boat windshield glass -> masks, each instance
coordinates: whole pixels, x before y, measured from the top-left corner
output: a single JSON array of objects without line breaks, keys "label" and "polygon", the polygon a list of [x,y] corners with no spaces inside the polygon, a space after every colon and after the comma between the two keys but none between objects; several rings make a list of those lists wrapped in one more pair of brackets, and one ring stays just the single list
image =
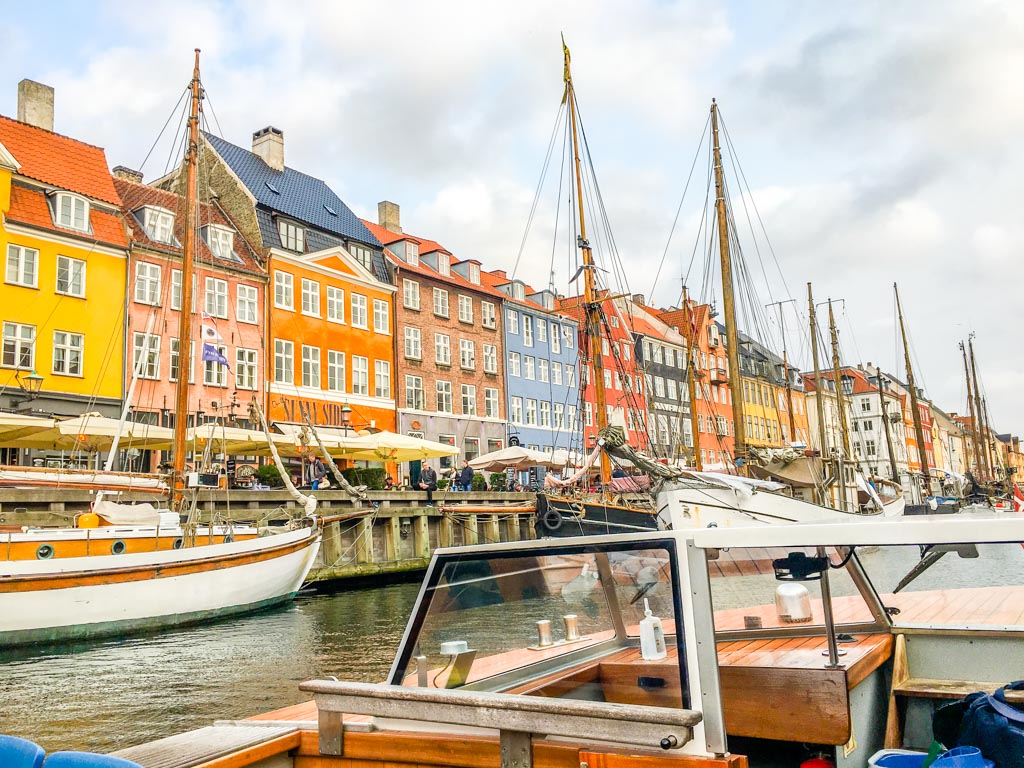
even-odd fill
[{"label": "boat windshield glass", "polygon": [[[733,548],[717,550],[716,557],[708,560],[716,633],[765,629],[791,629],[807,626],[824,625],[820,572],[821,561],[815,548]],[[828,570],[829,589],[832,599],[835,625],[876,622],[871,609],[844,565],[848,550],[839,550],[829,547],[826,552],[830,566]],[[800,569],[808,569],[806,576]]]},{"label": "boat windshield glass", "polygon": [[632,543],[563,545],[540,549],[480,551],[439,555],[416,609],[391,680],[395,684],[456,688],[467,684],[478,690],[531,692],[529,681],[612,654],[636,648],[646,599],[653,615],[661,619],[671,661],[678,664],[675,616],[680,614],[674,541],[658,539]]},{"label": "boat windshield glass", "polygon": [[858,557],[891,615],[893,624],[910,627],[953,627],[1008,630],[1024,630],[1024,548],[1018,543],[998,544],[958,544],[923,547],[917,545],[858,548]]}]

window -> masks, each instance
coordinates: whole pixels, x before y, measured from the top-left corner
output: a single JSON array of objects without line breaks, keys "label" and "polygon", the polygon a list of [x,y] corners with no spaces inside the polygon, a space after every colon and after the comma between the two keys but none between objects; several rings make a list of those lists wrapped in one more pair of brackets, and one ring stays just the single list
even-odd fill
[{"label": "window", "polygon": [[565,365],[566,377],[566,385],[570,387],[576,387],[576,375],[575,366],[569,365]]},{"label": "window", "polygon": [[519,352],[509,352],[509,358],[508,375],[517,377],[521,376],[521,357]]},{"label": "window", "polygon": [[564,404],[555,402],[553,405],[554,415],[553,427],[557,429],[565,429],[564,414]]},{"label": "window", "polygon": [[294,279],[292,274],[284,272],[275,271],[274,277],[275,289],[275,307],[288,310],[294,310],[294,300],[293,289]]},{"label": "window", "polygon": [[406,408],[418,410],[424,410],[425,406],[424,401],[423,380],[421,376],[405,375]]},{"label": "window", "polygon": [[525,346],[530,347],[534,346],[533,335],[533,320],[532,316],[524,314],[522,318],[523,324],[523,341]]},{"label": "window", "polygon": [[274,378],[275,382],[281,383],[294,384],[294,379],[293,369],[294,347],[293,342],[282,340],[275,340],[275,373]]},{"label": "window", "polygon": [[481,301],[481,320],[483,327],[494,329],[496,326],[496,315],[495,306],[493,303],[485,301]]},{"label": "window", "polygon": [[536,329],[537,342],[547,342],[547,332],[548,326],[546,321],[538,317]]},{"label": "window", "polygon": [[390,361],[375,360],[374,373],[375,371],[375,396],[379,398],[391,399],[391,386]]},{"label": "window", "polygon": [[560,385],[563,383],[563,378],[562,374],[563,370],[561,364],[557,362],[551,362],[551,380],[553,384]]},{"label": "window", "polygon": [[367,299],[365,296],[353,293],[351,296],[351,309],[350,318],[352,326],[356,328],[368,329]]},{"label": "window", "polygon": [[876,456],[876,444],[874,440],[865,440],[865,452],[867,456]]},{"label": "window", "polygon": [[60,294],[84,298],[85,292],[86,261],[63,256],[57,256],[57,269],[56,292]]},{"label": "window", "polygon": [[518,335],[519,331],[519,313],[513,309],[507,309],[506,316],[506,328],[509,333]]},{"label": "window", "polygon": [[406,358],[419,360],[422,359],[421,329],[413,327],[406,326],[404,330],[405,354]]},{"label": "window", "polygon": [[233,251],[233,239],[234,235],[233,231],[225,227],[214,225],[209,225],[205,228],[206,232],[206,241],[211,251],[216,257],[226,260],[237,260]]},{"label": "window", "polygon": [[[178,351],[179,347],[179,341],[176,337],[169,340],[169,381],[176,382],[179,376],[179,363],[180,363]],[[192,363],[195,356],[190,352],[194,351],[194,341],[190,346],[189,369],[189,383],[194,383],[194,377],[193,373],[194,367]]]},{"label": "window", "polygon": [[135,294],[135,302],[156,306],[159,302],[160,294],[161,272],[160,266],[139,261],[136,266]]},{"label": "window", "polygon": [[82,362],[84,342],[84,335],[62,331],[54,331],[53,338],[53,360],[52,373],[71,376],[82,376]]},{"label": "window", "polygon": [[[560,353],[561,349],[560,334],[559,325],[555,323],[551,323],[550,327],[551,347],[552,353]],[[571,347],[571,344],[567,343],[566,347]]]},{"label": "window", "polygon": [[475,263],[470,263],[468,266],[469,281],[476,285],[480,285],[480,265]]},{"label": "window", "polygon": [[603,371],[604,385],[606,390],[610,389],[612,385],[611,377],[611,373],[610,369],[606,368]]},{"label": "window", "polygon": [[863,412],[871,412],[871,401],[867,398],[861,399],[861,407]]},{"label": "window", "polygon": [[549,364],[548,360],[542,358],[538,360],[538,381],[546,383],[549,381]]},{"label": "window", "polygon": [[464,456],[467,461],[471,461],[480,455],[480,439],[466,437],[463,442],[464,448]]},{"label": "window", "polygon": [[300,253],[304,252],[304,230],[292,222],[284,221],[279,221],[278,226],[281,243],[283,248]]},{"label": "window", "polygon": [[336,392],[345,392],[345,387],[346,371],[345,354],[344,352],[333,350],[328,350],[327,357],[328,390]]},{"label": "window", "polygon": [[301,309],[302,313],[310,316],[319,317],[320,313],[320,286],[318,282],[309,279],[303,278],[301,282]]},{"label": "window", "polygon": [[521,301],[525,299],[525,286],[520,282],[514,282],[512,286],[512,296],[516,299]]},{"label": "window", "polygon": [[666,379],[667,397],[673,401],[678,399],[677,386],[677,382],[673,379]]},{"label": "window", "polygon": [[593,426],[593,404],[589,401],[584,402],[585,418],[585,426]]},{"label": "window", "polygon": [[[236,308],[236,317],[239,322],[250,323],[254,324],[258,322],[258,289],[253,286],[238,284],[236,292],[237,299]],[[180,281],[180,271],[178,280]]]},{"label": "window", "polygon": [[418,243],[409,241],[406,241],[405,246],[405,262],[414,266],[419,266],[419,256]]},{"label": "window", "polygon": [[[571,349],[574,345],[574,338],[575,332],[572,326],[562,326],[562,337],[565,347]],[[553,351],[559,351],[556,347]]]},{"label": "window", "polygon": [[448,318],[449,314],[448,291],[434,287],[433,292],[433,310],[434,314],[443,317]]},{"label": "window", "polygon": [[435,364],[442,365],[451,366],[451,351],[450,338],[448,335],[435,333]]},{"label": "window", "polygon": [[618,317],[614,315],[610,317],[610,321],[611,327],[615,328],[619,328],[619,324]]},{"label": "window", "polygon": [[[438,437],[438,442],[454,447],[455,445],[455,435],[450,435],[440,434]],[[451,456],[444,456],[439,459],[439,464],[442,470],[453,468],[454,464]]]},{"label": "window", "polygon": [[438,271],[441,275],[450,276],[450,255],[443,253],[438,253],[437,255]]},{"label": "window", "polygon": [[654,383],[655,393],[658,398],[665,398],[665,379],[659,376],[654,378]]},{"label": "window", "polygon": [[[159,335],[135,332],[133,336],[133,370],[138,372],[139,378],[150,379],[158,379],[160,357],[159,352],[161,339]],[[6,364],[6,342],[5,344],[5,366]]]},{"label": "window", "polygon": [[601,345],[602,355],[606,356],[610,355],[610,348],[609,343],[607,338],[602,337],[601,341]]},{"label": "window", "polygon": [[[182,302],[182,271],[177,269],[172,270],[171,293],[171,309],[180,311]],[[193,292],[193,303],[195,299]]]},{"label": "window", "polygon": [[415,310],[420,310],[420,287],[418,282],[407,279],[403,279],[403,307]]},{"label": "window", "polygon": [[535,358],[531,356],[524,356],[524,377],[529,380],[535,380]]},{"label": "window", "polygon": [[372,270],[373,251],[368,247],[354,243],[349,243],[347,246],[349,252],[362,266],[368,270]]},{"label": "window", "polygon": [[147,206],[143,210],[144,228],[148,237],[155,242],[170,244],[175,242],[173,234],[174,214],[167,209]]},{"label": "window", "polygon": [[302,358],[301,364],[302,366],[302,386],[320,389],[321,384],[320,371],[320,348],[302,344],[301,352]]},{"label": "window", "polygon": [[537,401],[534,399],[526,399],[525,404],[525,423],[528,425],[537,425]]},{"label": "window", "polygon": [[436,411],[443,413],[453,413],[452,402],[452,385],[450,381],[437,380],[436,385]]},{"label": "window", "polygon": [[483,369],[485,373],[496,374],[497,372],[497,362],[496,345],[484,344],[483,347]]},{"label": "window", "polygon": [[540,426],[550,428],[551,426],[551,403],[547,401],[541,401],[539,405],[539,422]]},{"label": "window", "polygon": [[213,317],[225,319],[228,317],[227,308],[227,283],[225,280],[207,277],[206,279],[205,302],[205,312]]},{"label": "window", "polygon": [[475,385],[462,384],[461,387],[462,413],[464,415],[475,416],[477,412],[476,407],[476,389]]},{"label": "window", "polygon": [[475,370],[475,344],[472,340],[460,339],[460,365],[462,369]]},{"label": "window", "polygon": [[863,431],[873,431],[873,424],[872,420],[865,420],[863,424]]},{"label": "window", "polygon": [[512,397],[510,400],[510,413],[509,418],[512,423],[522,423],[523,409],[522,397]]},{"label": "window", "polygon": [[485,417],[490,418],[499,418],[498,389],[494,388],[485,388],[484,392],[485,400]]},{"label": "window", "polygon": [[577,407],[573,405],[569,405],[567,411],[567,420],[566,424],[568,429],[573,430],[577,430]]},{"label": "window", "polygon": [[459,320],[460,322],[471,323],[473,322],[473,304],[472,297],[460,294],[458,297],[458,306]]},{"label": "window", "polygon": [[[629,361],[631,358],[631,348],[628,342],[624,341],[622,343],[622,356],[624,360]],[[666,350],[666,355],[671,355],[671,350]]]},{"label": "window", "polygon": [[369,384],[368,377],[369,373],[368,358],[359,356],[352,356],[352,375],[351,390],[353,394],[368,395],[369,391]]},{"label": "window", "polygon": [[[227,386],[227,366],[215,360],[204,360],[204,382],[206,385],[222,387]],[[227,348],[221,344],[214,347],[221,356],[226,356]]]},{"label": "window", "polygon": [[383,300],[375,299],[373,303],[374,315],[374,330],[376,333],[389,334],[390,330],[389,311],[387,302]]},{"label": "window", "polygon": [[327,319],[332,322],[345,323],[344,306],[344,290],[329,285],[326,289],[327,307]]},{"label": "window", "polygon": [[235,384],[238,389],[255,390],[258,388],[258,351],[253,349],[237,348],[236,353]]},{"label": "window", "polygon": [[89,230],[88,217],[89,203],[83,198],[66,193],[59,193],[57,197],[57,222],[59,226],[84,232]]}]

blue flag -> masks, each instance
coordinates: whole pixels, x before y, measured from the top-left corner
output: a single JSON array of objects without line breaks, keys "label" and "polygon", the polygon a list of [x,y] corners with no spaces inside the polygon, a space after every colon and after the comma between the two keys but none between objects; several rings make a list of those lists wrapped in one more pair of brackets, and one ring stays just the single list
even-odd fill
[{"label": "blue flag", "polygon": [[205,362],[216,362],[229,368],[230,368],[227,358],[213,345],[204,343],[202,353],[202,360]]}]

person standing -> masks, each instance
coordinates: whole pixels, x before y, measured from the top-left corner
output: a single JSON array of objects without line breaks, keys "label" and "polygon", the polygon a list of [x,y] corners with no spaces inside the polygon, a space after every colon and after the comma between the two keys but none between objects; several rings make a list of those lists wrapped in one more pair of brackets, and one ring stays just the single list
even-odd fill
[{"label": "person standing", "polygon": [[317,490],[324,479],[326,475],[326,469],[323,462],[319,456],[315,456],[313,460],[311,469],[312,479],[311,485],[313,490]]},{"label": "person standing", "polygon": [[431,468],[429,464],[424,464],[420,474],[419,481],[417,487],[422,490],[425,490],[427,495],[427,506],[433,506],[432,492],[437,490],[437,473]]},{"label": "person standing", "polygon": [[467,492],[472,490],[472,483],[474,475],[474,470],[469,464],[468,460],[463,460],[462,468],[458,476],[458,484],[460,490]]}]

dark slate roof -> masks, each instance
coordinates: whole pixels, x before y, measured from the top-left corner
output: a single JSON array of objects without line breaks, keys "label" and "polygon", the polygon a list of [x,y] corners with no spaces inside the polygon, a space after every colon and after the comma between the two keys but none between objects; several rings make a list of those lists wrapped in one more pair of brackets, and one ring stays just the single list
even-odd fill
[{"label": "dark slate roof", "polygon": [[345,203],[322,181],[287,167],[281,172],[272,169],[258,156],[209,133],[204,133],[205,138],[256,199],[260,205],[327,232],[380,249],[382,245]]},{"label": "dark slate roof", "polygon": [[[262,238],[265,245],[272,248],[282,248],[279,231],[273,220],[271,211],[263,207],[256,207],[256,215]],[[308,253],[339,246],[344,247],[346,243],[343,239],[319,230],[307,229],[305,233],[304,242]],[[371,271],[378,280],[389,285],[393,282],[391,272],[386,263],[383,251],[373,248],[373,267]]]}]

